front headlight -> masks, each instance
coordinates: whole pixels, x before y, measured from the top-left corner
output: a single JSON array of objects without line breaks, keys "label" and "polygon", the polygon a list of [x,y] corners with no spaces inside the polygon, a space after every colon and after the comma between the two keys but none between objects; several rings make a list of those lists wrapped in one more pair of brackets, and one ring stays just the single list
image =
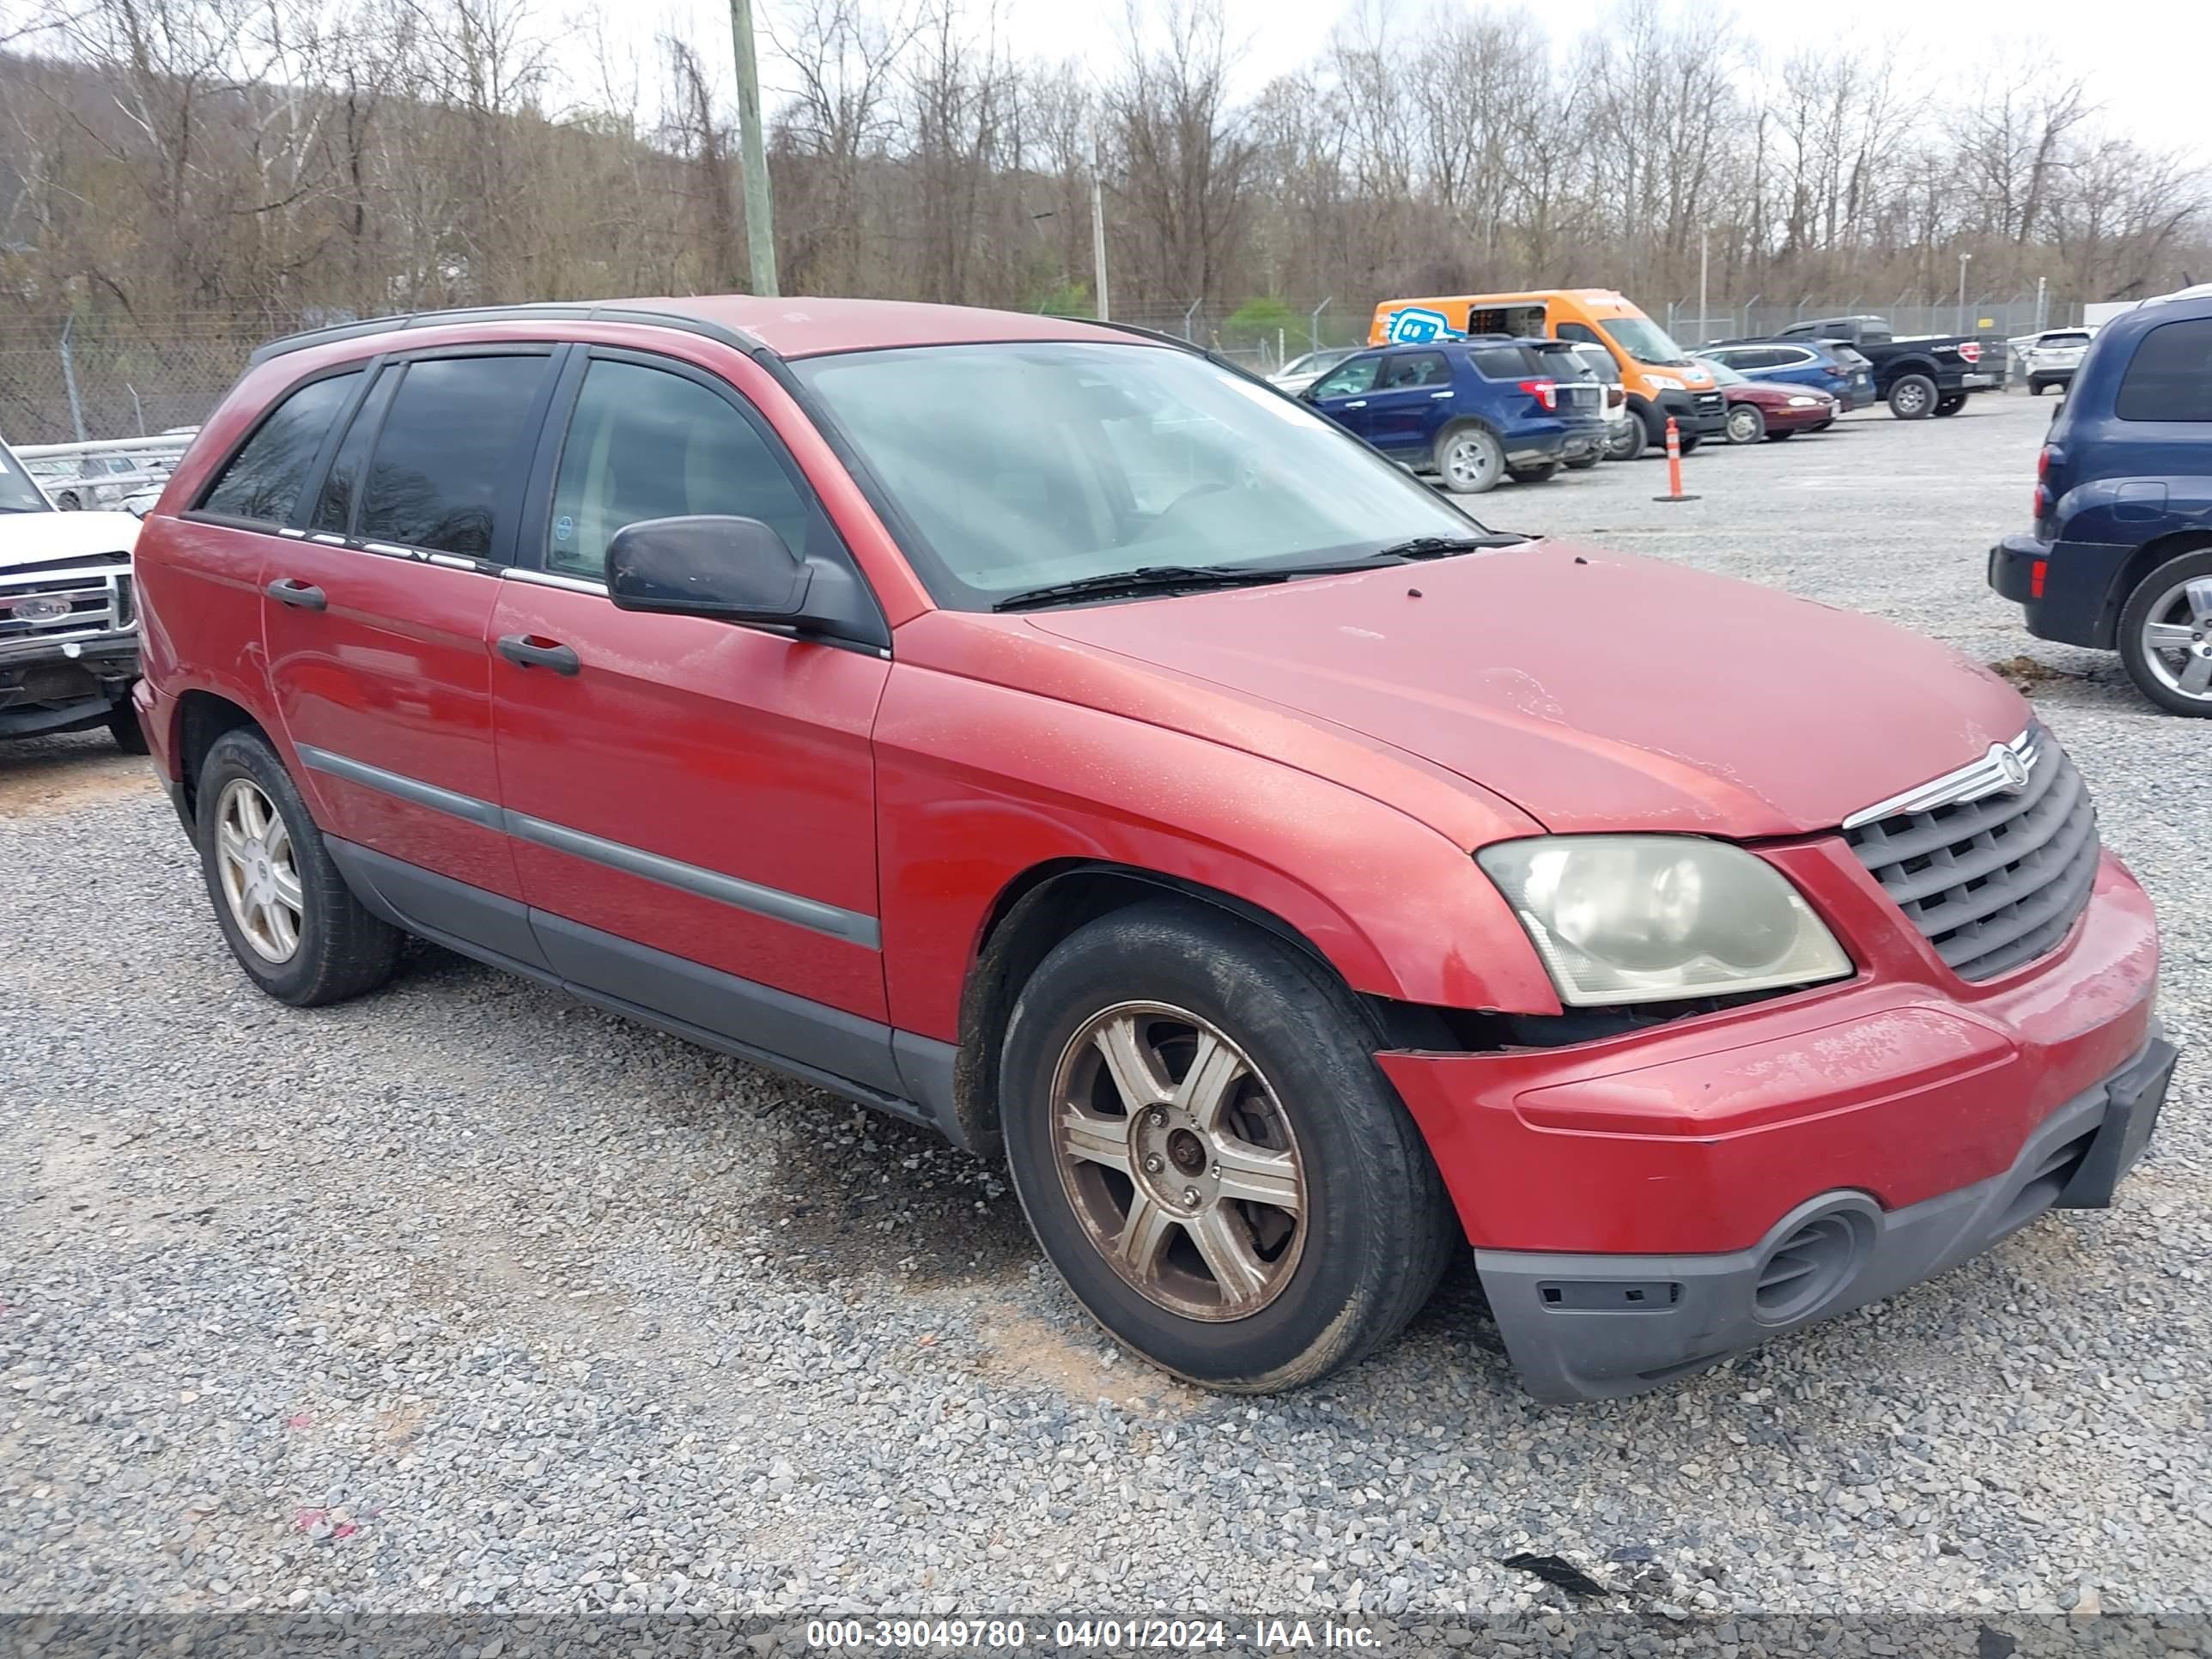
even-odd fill
[{"label": "front headlight", "polygon": [[1678,377],[1653,372],[1647,372],[1647,378],[1656,386],[1677,391],[1685,389],[1685,382]]},{"label": "front headlight", "polygon": [[1804,396],[1791,396],[1786,400],[1789,407],[1817,407],[1824,399]]},{"label": "front headlight", "polygon": [[1848,975],[1852,964],[1834,938],[1789,882],[1767,863],[1729,843],[1685,836],[1591,835],[1534,838],[1498,843],[1479,850],[1476,860],[1512,904],[1565,1004],[1584,1006],[1656,1001],[1807,984]]}]

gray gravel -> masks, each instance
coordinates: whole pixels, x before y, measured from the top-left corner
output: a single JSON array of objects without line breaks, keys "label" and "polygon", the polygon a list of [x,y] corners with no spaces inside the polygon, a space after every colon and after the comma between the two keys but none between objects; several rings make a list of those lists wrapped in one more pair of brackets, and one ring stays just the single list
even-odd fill
[{"label": "gray gravel", "polygon": [[1894,618],[1988,660],[2026,653],[2056,672],[2034,698],[2096,787],[2106,836],[2152,888],[2167,926],[2166,1018],[2189,1050],[2160,1140],[2113,1212],[2054,1216],[1942,1279],[1650,1397],[1591,1408],[1540,1408],[1517,1393],[1462,1273],[1398,1346],[1329,1387],[1258,1403],[1208,1398],[1114,1357],[1039,1263],[1003,1182],[915,1133],[499,975],[426,951],[392,990],[341,1009],[300,1014],[258,998],[225,957],[184,841],[160,795],[92,738],[0,749],[0,1609],[1361,1608],[1413,1620],[1559,1605],[1559,1592],[1495,1564],[1517,1551],[1560,1553],[1665,1617],[1781,1612],[2205,1611],[2212,1592],[2212,1219],[2207,1199],[2207,731],[2141,703],[2111,658],[2031,642],[1981,582],[1984,549],[2021,521],[2046,404],[2015,396],[1917,426],[1860,415],[1826,435],[1690,459],[1696,504],[1658,506],[1656,462],[1502,489],[1480,506],[1493,521],[1642,549]]}]

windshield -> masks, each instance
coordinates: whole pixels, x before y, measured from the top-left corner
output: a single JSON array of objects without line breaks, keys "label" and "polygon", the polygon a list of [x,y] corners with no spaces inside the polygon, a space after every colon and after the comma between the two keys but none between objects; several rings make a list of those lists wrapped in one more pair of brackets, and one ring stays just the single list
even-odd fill
[{"label": "windshield", "polygon": [[0,445],[0,512],[20,513],[51,510],[49,505],[22,469],[20,461],[3,447]]},{"label": "windshield", "polygon": [[1326,349],[1307,353],[1292,361],[1279,372],[1284,375],[1309,374],[1317,375],[1352,356],[1358,348]]},{"label": "windshield", "polygon": [[842,428],[904,523],[904,550],[940,605],[987,610],[998,599],[1045,586],[1142,568],[1282,569],[1366,556],[1413,538],[1467,538],[1480,527],[1388,461],[1293,400],[1185,351],[1131,344],[1042,343],[936,346],[825,356],[792,364]]},{"label": "windshield", "polygon": [[1723,386],[1749,384],[1747,378],[1726,364],[1715,359],[1701,357],[1697,361],[1711,374],[1717,384]]},{"label": "windshield", "polygon": [[1601,319],[1601,327],[1623,349],[1639,362],[1660,366],[1688,366],[1689,360],[1684,350],[1664,330],[1649,319],[1641,316]]}]

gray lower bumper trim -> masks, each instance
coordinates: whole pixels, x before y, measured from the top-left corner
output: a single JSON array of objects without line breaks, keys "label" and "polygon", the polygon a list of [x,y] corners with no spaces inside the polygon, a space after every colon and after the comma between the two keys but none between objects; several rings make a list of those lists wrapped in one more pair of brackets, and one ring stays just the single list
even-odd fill
[{"label": "gray lower bumper trim", "polygon": [[[1835,1191],[1809,1199],[1783,1218],[1755,1247],[1737,1253],[1680,1255],[1575,1255],[1476,1249],[1475,1260],[1488,1300],[1523,1386],[1541,1401],[1577,1401],[1640,1394],[1784,1332],[1898,1292],[1977,1254],[2068,1198],[2075,1178],[2108,1184],[2124,1170],[2094,1171],[2095,1157],[2114,1138],[2126,1140],[2130,1159],[2141,1150],[2141,1136],[2100,1136],[2114,1101],[2132,1102],[2145,1081],[2172,1063],[2173,1047],[2158,1036],[2121,1072],[2053,1112],[2028,1137],[2013,1166],[2000,1176],[1887,1212],[1863,1192]],[[1773,1290],[1778,1248],[1809,1226],[1827,1231],[1827,1284],[1811,1274],[1806,1300]]]}]

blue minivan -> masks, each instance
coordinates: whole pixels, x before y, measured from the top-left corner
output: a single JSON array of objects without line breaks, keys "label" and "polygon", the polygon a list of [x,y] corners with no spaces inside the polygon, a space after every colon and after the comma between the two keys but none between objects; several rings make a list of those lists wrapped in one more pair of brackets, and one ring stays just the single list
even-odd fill
[{"label": "blue minivan", "polygon": [[1549,479],[1564,465],[1586,465],[1602,457],[1607,435],[1606,390],[1565,341],[1478,335],[1466,339],[1370,349],[1345,361],[1299,395],[1317,410],[1389,457],[1419,471],[1434,472],[1446,489],[1459,494],[1482,494],[1506,477],[1528,483]]},{"label": "blue minivan", "polygon": [[1999,594],[2023,605],[2028,631],[2041,638],[2118,652],[2130,675],[2148,699],[2177,714],[2212,717],[2212,285],[2142,304],[2107,322],[2087,349],[2041,449],[2031,535],[2006,537],[1990,553],[1988,580]]}]

